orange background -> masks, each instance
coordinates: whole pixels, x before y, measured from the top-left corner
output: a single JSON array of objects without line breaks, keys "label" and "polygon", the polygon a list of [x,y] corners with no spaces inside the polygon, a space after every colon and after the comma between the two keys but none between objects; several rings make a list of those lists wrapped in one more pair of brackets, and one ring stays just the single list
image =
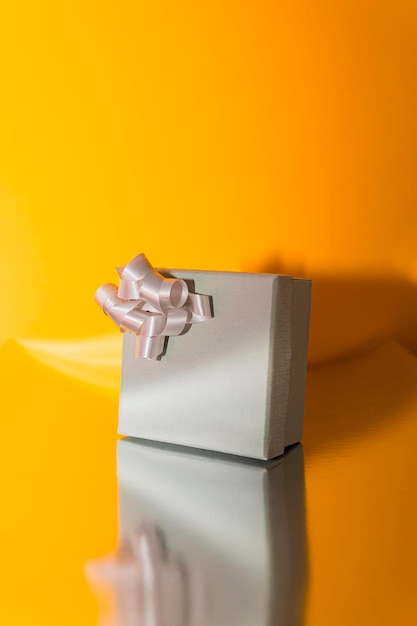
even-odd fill
[{"label": "orange background", "polygon": [[[0,282],[4,299],[0,311],[0,363],[4,382],[3,399],[5,438],[2,463],[7,489],[4,536],[6,561],[15,563],[13,572],[3,571],[2,586],[10,600],[0,617],[7,623],[62,624],[74,622],[56,618],[54,600],[65,585],[64,558],[54,561],[51,534],[58,545],[64,533],[67,551],[79,550],[79,565],[90,556],[108,551],[115,542],[115,519],[95,519],[87,490],[81,493],[76,514],[86,513],[91,535],[86,541],[82,523],[69,528],[61,493],[59,525],[46,524],[42,510],[51,514],[50,490],[27,510],[26,490],[40,484],[60,493],[62,480],[44,459],[59,439],[65,461],[67,487],[73,503],[88,469],[98,463],[104,469],[88,479],[109,508],[115,497],[115,484],[108,495],[99,477],[111,480],[113,468],[103,450],[113,451],[121,338],[92,301],[98,285],[118,278],[114,269],[142,251],[157,266],[246,271],[280,271],[314,278],[310,363],[319,363],[359,352],[390,335],[412,350],[417,350],[417,209],[416,147],[417,143],[417,4],[412,0],[324,0],[161,2],[75,0],[70,3],[16,0],[0,7]],[[49,613],[40,611],[46,600],[29,582],[41,575],[32,570],[22,588],[40,610],[32,614],[11,591],[25,564],[28,535],[47,552],[28,552],[32,565],[46,559],[43,584],[48,584]],[[80,576],[72,590],[79,623],[93,624],[94,604]],[[55,368],[47,372],[32,356]],[[68,425],[76,419],[75,432],[68,437]]]},{"label": "orange background", "polygon": [[[230,270],[278,269],[323,279],[325,284],[316,297],[329,308],[327,280],[346,278],[379,284],[378,295],[383,300],[385,281],[401,282],[400,295],[409,299],[417,273],[415,246],[417,231],[415,157],[417,141],[417,9],[414,1],[378,2],[369,1],[194,2],[32,2],[3,3],[0,16],[0,52],[1,74],[0,126],[1,284],[8,304],[0,309],[0,342],[10,337],[81,337],[109,333],[109,321],[97,313],[92,297],[98,284],[116,279],[115,269],[143,250],[156,266]],[[320,321],[313,319],[313,359],[326,358],[369,339],[373,332],[383,332],[403,317],[391,302],[389,318],[379,305],[369,318],[361,309],[362,323],[355,318],[356,334],[346,342],[332,318],[353,306],[350,298],[325,321],[332,341],[318,336]],[[409,322],[407,318],[401,328],[410,337]]]}]

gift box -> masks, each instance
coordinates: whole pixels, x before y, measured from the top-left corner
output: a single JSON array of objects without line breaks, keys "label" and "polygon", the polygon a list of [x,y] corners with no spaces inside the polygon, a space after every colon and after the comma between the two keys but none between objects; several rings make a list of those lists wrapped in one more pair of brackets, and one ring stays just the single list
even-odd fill
[{"label": "gift box", "polygon": [[179,270],[153,270],[142,254],[119,271],[121,282],[119,287],[105,286],[96,299],[124,331],[119,417],[119,434],[267,460],[283,453],[284,448],[302,439],[310,305],[311,281],[283,275]]},{"label": "gift box", "polygon": [[[118,442],[119,522],[119,548],[115,556],[119,574],[113,575],[116,586],[119,580],[118,611],[126,618],[119,623],[142,623],[143,615],[153,616],[152,623],[173,626],[188,624],[195,626],[245,626],[279,624],[302,625],[307,581],[307,545],[305,519],[304,464],[302,445],[293,447],[278,459],[267,462],[256,461],[198,451],[186,451],[170,446],[126,439]],[[126,563],[136,576],[136,583],[126,584]]]}]

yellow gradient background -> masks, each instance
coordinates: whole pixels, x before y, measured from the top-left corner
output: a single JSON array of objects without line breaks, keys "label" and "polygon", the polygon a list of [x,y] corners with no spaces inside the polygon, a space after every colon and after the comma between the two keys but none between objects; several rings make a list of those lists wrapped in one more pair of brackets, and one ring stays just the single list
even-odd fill
[{"label": "yellow gradient background", "polygon": [[[143,250],[153,264],[162,267],[243,271],[275,271],[314,278],[310,355],[313,367],[358,355],[392,337],[413,354],[417,351],[417,175],[417,6],[414,0],[264,0],[180,1],[88,0],[68,2],[13,0],[0,6],[0,283],[3,296],[0,311],[0,364],[3,381],[3,477],[5,482],[4,565],[0,583],[8,599],[0,610],[1,623],[55,625],[97,623],[94,603],[81,575],[84,559],[110,551],[115,543],[114,441],[121,339],[93,302],[97,286],[117,279],[115,269]],[[323,606],[316,606],[321,626],[327,623]],[[72,611],[61,613],[72,597]],[[317,522],[311,540],[321,532]],[[57,496],[57,513],[50,494]]]}]

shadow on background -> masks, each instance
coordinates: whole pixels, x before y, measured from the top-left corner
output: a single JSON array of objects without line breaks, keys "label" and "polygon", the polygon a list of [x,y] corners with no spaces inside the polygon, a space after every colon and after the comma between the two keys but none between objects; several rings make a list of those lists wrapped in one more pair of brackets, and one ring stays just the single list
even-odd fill
[{"label": "shadow on background", "polygon": [[306,455],[358,439],[364,434],[400,419],[412,419],[417,410],[417,301],[417,286],[403,277],[354,277],[304,276],[303,268],[286,266],[277,258],[256,267],[256,271],[286,273],[312,279],[312,299],[307,387],[304,443]]},{"label": "shadow on background", "polygon": [[363,437],[382,429],[394,427],[401,420],[414,420],[417,413],[417,358],[393,340],[369,352],[342,362],[308,368],[304,441],[306,456],[317,452],[330,451],[343,445],[348,446],[356,440],[359,444]]},{"label": "shadow on background", "polygon": [[255,266],[253,271],[272,273],[287,273],[297,277],[312,279],[312,298],[309,355],[309,362],[314,364],[342,358],[363,352],[388,338],[395,338],[408,349],[417,354],[417,285],[401,276],[374,277],[370,276],[355,276],[307,275],[301,266],[288,266],[277,258]]}]

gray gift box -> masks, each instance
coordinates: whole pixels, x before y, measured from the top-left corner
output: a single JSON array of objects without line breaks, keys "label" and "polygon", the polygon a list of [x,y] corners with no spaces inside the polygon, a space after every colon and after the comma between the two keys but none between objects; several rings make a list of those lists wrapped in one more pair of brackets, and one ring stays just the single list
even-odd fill
[{"label": "gray gift box", "polygon": [[311,281],[283,275],[174,270],[158,270],[162,275],[184,280],[191,293],[210,295],[213,317],[203,323],[193,324],[182,334],[168,337],[162,357],[157,360],[135,358],[136,336],[128,332],[124,333],[119,419],[119,434],[261,459],[269,459],[284,453],[284,448],[302,439],[311,291]]}]

